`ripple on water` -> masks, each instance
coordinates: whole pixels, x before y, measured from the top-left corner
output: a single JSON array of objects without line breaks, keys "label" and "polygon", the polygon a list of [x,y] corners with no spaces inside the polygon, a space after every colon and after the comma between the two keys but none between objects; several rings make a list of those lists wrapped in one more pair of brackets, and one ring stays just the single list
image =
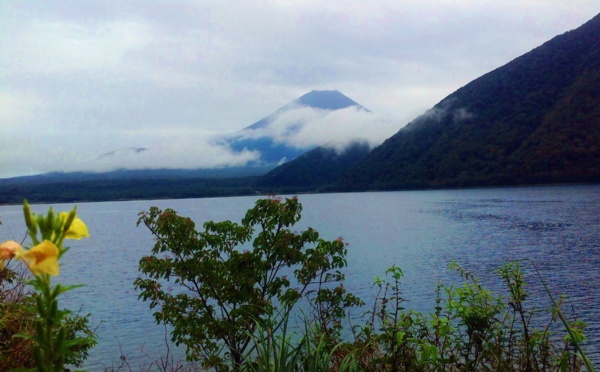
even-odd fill
[{"label": "ripple on water", "polygon": [[[588,323],[589,349],[595,360],[600,360],[600,223],[600,186],[553,187],[342,194],[300,195],[300,201],[304,207],[298,230],[311,226],[317,229],[324,239],[334,239],[341,235],[349,244],[346,289],[356,293],[368,303],[374,296],[373,279],[375,275],[383,276],[387,268],[394,264],[399,265],[405,273],[402,287],[407,307],[429,312],[433,307],[437,280],[447,283],[458,280],[456,274],[448,271],[448,264],[453,260],[482,279],[482,283],[498,291],[502,290],[495,272],[500,263],[523,258],[523,266],[531,302],[540,307],[549,307],[549,299],[532,265],[536,266],[553,294],[568,294],[565,309]],[[247,209],[252,207],[257,197],[93,203],[83,203],[78,206],[79,215],[88,225],[92,238],[74,242],[71,251],[64,257],[60,280],[66,284],[81,283],[87,285],[68,293],[63,304],[91,315],[91,324],[98,329],[99,345],[91,351],[86,367],[91,370],[101,370],[103,366],[118,366],[123,353],[135,371],[166,354],[164,329],[155,323],[147,304],[137,299],[138,294],[133,287],[139,259],[150,252],[153,241],[145,227],[136,228],[137,213],[152,206],[170,207],[195,220],[198,227],[206,220],[240,220]],[[0,206],[0,239],[19,239],[23,226],[19,206]],[[55,210],[69,210],[73,205],[56,205]],[[32,207],[38,213],[46,210],[46,204]],[[363,311],[357,310],[353,312],[359,317]]]}]

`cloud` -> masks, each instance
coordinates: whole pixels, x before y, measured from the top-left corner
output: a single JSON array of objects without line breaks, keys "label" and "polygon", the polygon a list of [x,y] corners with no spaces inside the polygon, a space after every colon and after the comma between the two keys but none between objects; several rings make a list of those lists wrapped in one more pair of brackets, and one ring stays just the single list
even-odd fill
[{"label": "cloud", "polygon": [[65,171],[82,171],[103,172],[121,169],[205,169],[245,166],[250,162],[258,159],[260,154],[254,151],[244,150],[240,152],[234,152],[228,146],[218,143],[210,136],[195,138],[183,138],[141,151],[131,148],[120,149],[109,154],[81,162],[74,163],[58,170]]},{"label": "cloud", "polygon": [[402,129],[405,130],[411,130],[415,128],[419,128],[422,123],[426,122],[438,124],[446,120],[450,117],[453,122],[456,123],[469,120],[474,118],[475,114],[462,107],[455,108],[453,105],[456,101],[455,97],[444,101],[432,108],[427,110],[422,114],[417,117]]},{"label": "cloud", "polygon": [[364,109],[353,106],[337,110],[328,110],[318,109],[306,106],[299,106],[280,113],[274,117],[267,127],[255,130],[245,130],[241,132],[242,137],[254,139],[262,137],[270,137],[276,142],[292,147],[302,149],[325,145],[341,149],[358,140],[368,143],[372,147],[378,145],[395,133],[399,127],[399,123],[368,111]]},{"label": "cloud", "polygon": [[238,139],[257,139],[270,136],[274,142],[297,148],[306,149],[324,145],[341,151],[351,143],[358,140],[365,142],[374,147],[393,134],[397,129],[398,125],[366,110],[354,107],[334,111],[318,109],[305,106],[297,106],[276,115],[266,128],[240,131],[235,134],[201,135],[191,130],[186,136],[178,136],[168,131],[157,132],[152,130],[145,133],[135,132],[131,134],[131,138],[137,135],[153,145],[143,151],[137,151],[133,148],[125,148],[110,153],[110,155],[76,161],[61,169],[63,171],[89,171],[100,172],[121,169],[161,169],[168,168],[191,169],[204,169],[243,166],[260,159],[261,154],[257,151],[234,151],[229,147],[227,139],[233,136]]},{"label": "cloud", "polygon": [[469,120],[475,117],[475,115],[464,108],[460,108],[453,111],[453,120],[456,121],[462,121]]},{"label": "cloud", "polygon": [[[160,148],[159,132],[165,142],[196,138],[211,133],[230,133],[241,129],[310,90],[338,90],[378,114],[367,133],[380,126],[393,125],[395,131],[463,85],[525,53],[554,36],[581,25],[600,10],[600,3],[585,0],[509,0],[502,2],[471,0],[374,1],[346,0],[288,2],[239,0],[233,7],[230,2],[216,1],[65,0],[28,2],[6,0],[0,13],[0,144],[13,147],[11,155],[2,155],[0,176],[32,173],[37,169],[69,167],[61,162],[93,158],[115,149],[135,146]],[[336,125],[314,126],[288,136],[279,132],[281,140],[299,145],[314,142],[312,133],[318,133],[325,139],[346,138],[346,133],[335,132]],[[293,115],[312,117],[315,122],[345,122],[350,132],[363,130],[352,126],[372,120],[359,114],[346,118],[339,114],[298,112]],[[216,158],[225,158],[228,152],[224,150]],[[291,118],[282,118],[282,129]]]},{"label": "cloud", "polygon": [[118,68],[125,62],[128,51],[141,47],[149,42],[147,35],[147,26],[143,24],[122,21],[118,22],[105,22],[95,25],[85,25],[71,21],[50,21],[34,19],[29,21],[18,29],[14,38],[8,38],[6,47],[18,55],[20,63],[9,64],[6,72],[15,77],[23,78],[57,76],[79,72],[94,73]]}]

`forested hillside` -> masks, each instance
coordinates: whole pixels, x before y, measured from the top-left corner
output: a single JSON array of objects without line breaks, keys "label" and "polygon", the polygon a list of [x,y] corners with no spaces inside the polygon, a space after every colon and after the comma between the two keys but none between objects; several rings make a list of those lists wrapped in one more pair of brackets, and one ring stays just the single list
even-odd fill
[{"label": "forested hillside", "polygon": [[[25,196],[34,202],[202,197],[265,193],[387,190],[532,184],[600,182],[600,14],[579,28],[556,37],[528,53],[458,89],[370,152],[366,146],[356,144],[342,153],[321,146],[259,177],[270,168],[253,168],[247,172],[221,174],[219,180],[213,175],[196,171],[114,172],[101,175],[90,174],[66,175],[55,174],[0,180],[0,203],[20,203]],[[300,103],[335,109],[356,104],[337,91],[329,92],[312,92],[302,97],[309,101]],[[266,119],[253,124],[260,129],[269,123]]]},{"label": "forested hillside", "polygon": [[600,15],[596,17],[579,28],[556,37],[530,52],[460,88],[376,148],[351,171],[346,176],[341,185],[344,190],[426,188],[550,183],[600,182]]},{"label": "forested hillside", "polygon": [[341,151],[329,147],[321,146],[306,153],[294,160],[276,168],[260,178],[257,186],[262,190],[293,193],[293,192],[320,191],[331,188],[348,170],[366,156],[371,149],[367,143],[356,142]]}]

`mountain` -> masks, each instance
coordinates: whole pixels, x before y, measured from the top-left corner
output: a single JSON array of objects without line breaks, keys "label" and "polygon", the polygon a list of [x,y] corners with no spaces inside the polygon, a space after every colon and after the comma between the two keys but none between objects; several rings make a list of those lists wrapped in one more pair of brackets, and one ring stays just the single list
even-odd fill
[{"label": "mountain", "polygon": [[129,156],[141,153],[147,151],[147,149],[145,148],[134,147],[130,147],[128,148],[118,149],[104,154],[99,157],[101,159],[114,158],[116,157]]},{"label": "mountain", "polygon": [[[311,150],[315,146],[300,148],[287,145],[273,136],[275,126],[281,131],[281,122],[286,115],[302,118],[298,113],[312,112],[317,111],[323,114],[350,107],[360,110],[369,111],[338,91],[312,91],[293,101],[263,119],[228,137],[224,144],[239,152],[245,148],[260,151],[261,160],[244,166],[207,169],[126,169],[104,172],[53,172],[40,175],[0,179],[0,203],[18,203],[27,197],[31,202],[70,201],[87,201],[197,197],[256,194],[259,178],[277,166],[295,158]],[[93,160],[92,165],[103,163],[114,165],[125,164],[128,160],[136,159],[149,153],[152,149],[133,147],[108,152]],[[305,119],[293,123],[288,120],[283,128],[292,132],[300,129],[307,123]],[[340,156],[350,158],[352,151]],[[332,153],[330,157],[337,156]]]},{"label": "mountain", "polygon": [[[238,151],[245,148],[261,151],[261,160],[249,168],[272,171],[261,178],[249,173],[247,178],[209,178],[204,174],[193,174],[178,170],[134,171],[112,172],[113,178],[95,179],[96,175],[78,175],[84,178],[69,180],[63,173],[18,179],[0,180],[0,203],[19,202],[25,197],[38,202],[58,201],[173,198],[254,194],[272,189],[297,192],[326,190],[353,191],[554,183],[600,182],[600,14],[579,28],[556,37],[528,53],[458,89],[370,152],[358,142],[348,151],[339,153],[326,147],[297,149],[274,134],[292,134],[305,126],[302,114],[309,112],[330,112],[350,107],[366,110],[338,91],[310,92],[225,140],[225,144]],[[125,152],[139,154],[135,148]]]},{"label": "mountain", "polygon": [[354,106],[364,109],[363,107],[337,90],[329,91],[318,91],[314,90],[292,101],[266,117],[243,129],[244,130],[254,130],[269,127],[272,122],[283,113],[299,107],[309,107],[326,110],[336,110]]},{"label": "mountain", "polygon": [[577,29],[556,37],[526,54],[460,88],[377,147],[351,170],[346,175],[340,185],[342,190],[375,190],[553,183],[600,182],[600,14]]},{"label": "mountain", "polygon": [[[284,141],[295,134],[307,123],[302,110],[307,108],[328,111],[333,111],[353,107],[362,110],[369,111],[337,90],[327,91],[318,91],[314,90],[289,103],[264,118],[249,126],[232,136],[228,137],[225,142],[235,151],[246,149],[260,152],[260,159],[251,165],[258,165],[272,168],[294,159],[319,145],[296,147]],[[299,113],[294,116],[294,112]]]},{"label": "mountain", "polygon": [[316,191],[321,190],[335,184],[343,175],[347,171],[370,152],[370,146],[364,142],[354,142],[342,150],[339,150],[332,147],[322,146],[316,148],[302,155],[297,158],[274,169],[265,175],[261,177],[257,183],[257,187],[263,190],[291,193],[301,191]]}]

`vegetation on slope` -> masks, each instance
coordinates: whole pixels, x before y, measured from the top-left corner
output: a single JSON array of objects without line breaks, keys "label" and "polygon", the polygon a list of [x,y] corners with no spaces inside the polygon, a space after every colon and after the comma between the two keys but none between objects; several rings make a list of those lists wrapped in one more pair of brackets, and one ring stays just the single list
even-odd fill
[{"label": "vegetation on slope", "polygon": [[255,187],[256,177],[227,179],[203,178],[149,179],[99,179],[91,181],[81,181],[19,184],[7,185],[0,187],[0,203],[20,204],[26,194],[31,202],[39,203],[48,202],[68,202],[155,199],[169,199],[192,198],[241,195],[251,195],[256,193]]},{"label": "vegetation on slope", "polygon": [[343,189],[387,189],[506,185],[554,182],[600,182],[600,158],[598,154],[600,91],[600,14],[578,29],[559,36],[502,67],[477,79],[458,90],[375,149],[349,173],[343,183]]},{"label": "vegetation on slope", "polygon": [[357,163],[369,153],[370,149],[369,144],[358,142],[354,142],[346,148],[341,151],[333,148],[322,146],[308,152],[295,159],[276,168],[259,179],[257,184],[261,190],[273,191],[279,193],[286,192],[290,193],[308,191],[319,191],[325,190],[335,184],[344,174],[349,169]]}]

